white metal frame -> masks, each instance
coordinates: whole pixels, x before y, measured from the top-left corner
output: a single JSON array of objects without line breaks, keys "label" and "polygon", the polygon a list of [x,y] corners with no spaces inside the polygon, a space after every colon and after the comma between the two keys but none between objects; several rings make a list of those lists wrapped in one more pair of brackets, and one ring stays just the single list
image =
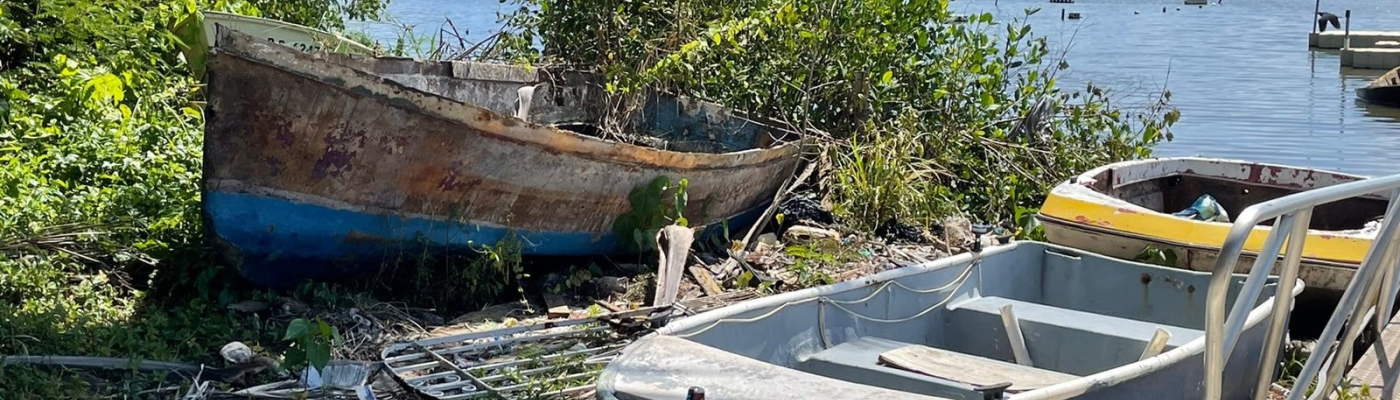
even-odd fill
[{"label": "white metal frame", "polygon": [[[1224,368],[1242,332],[1254,298],[1258,298],[1282,250],[1282,260],[1279,264],[1278,293],[1290,293],[1294,287],[1313,209],[1317,206],[1350,198],[1389,192],[1389,203],[1378,234],[1346,290],[1289,394],[1288,400],[1298,400],[1307,395],[1309,384],[1315,380],[1317,385],[1309,399],[1325,399],[1339,381],[1353,350],[1353,344],[1369,320],[1374,319],[1378,330],[1386,323],[1398,288],[1397,253],[1400,237],[1397,215],[1400,211],[1400,174],[1313,189],[1254,205],[1244,210],[1233,225],[1215,264],[1207,298],[1205,372],[1206,400],[1221,399]],[[1291,296],[1277,296],[1271,310],[1271,321],[1258,367],[1261,372],[1252,399],[1264,399],[1274,375],[1277,358],[1292,300]],[[1230,276],[1234,272],[1244,243],[1257,225],[1270,219],[1275,222],[1227,319],[1225,311]],[[1334,348],[1339,331],[1343,331],[1343,341]]]}]

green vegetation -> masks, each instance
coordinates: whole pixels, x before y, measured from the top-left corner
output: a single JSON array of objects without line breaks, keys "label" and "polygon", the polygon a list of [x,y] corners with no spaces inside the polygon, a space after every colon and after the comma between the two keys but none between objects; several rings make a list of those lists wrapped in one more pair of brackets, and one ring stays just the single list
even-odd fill
[{"label": "green vegetation", "polygon": [[[381,0],[334,2],[327,0],[271,1],[116,0],[97,2],[66,0],[15,0],[0,2],[0,194],[0,354],[113,356],[169,361],[205,362],[222,367],[216,352],[225,342],[239,340],[275,356],[288,346],[280,340],[287,322],[240,315],[225,307],[237,301],[277,297],[242,287],[235,274],[213,262],[203,245],[198,211],[203,122],[200,83],[192,78],[168,29],[197,8],[252,13],[332,29],[342,26],[342,16],[371,17],[384,7]],[[84,371],[13,366],[0,368],[0,398],[151,397],[139,393],[165,384],[162,374]],[[333,300],[306,298],[308,302],[327,308]]]},{"label": "green vegetation", "polygon": [[634,188],[629,194],[630,210],[617,218],[614,222],[613,231],[630,249],[648,251],[655,250],[657,233],[664,227],[673,224],[688,227],[688,221],[682,214],[688,204],[688,190],[689,182],[686,178],[682,178],[673,185],[669,177],[660,176],[647,185]]},{"label": "green vegetation", "polygon": [[284,362],[286,368],[293,371],[297,371],[309,366],[318,371],[323,370],[329,362],[332,349],[344,342],[337,329],[318,317],[312,321],[302,318],[298,318],[291,321],[282,340],[294,342],[292,346],[286,352]]},{"label": "green vegetation", "polygon": [[[1282,361],[1281,370],[1276,383],[1286,389],[1290,389],[1295,385],[1298,375],[1303,369],[1311,353],[1297,346],[1286,346]],[[1371,389],[1369,384],[1354,385],[1349,377],[1344,377],[1337,387],[1333,389],[1331,398],[1342,400],[1374,400],[1379,398]],[[1316,382],[1310,382],[1306,389],[1306,394],[1311,396],[1316,389]]]},{"label": "green vegetation", "polygon": [[[991,14],[974,15],[970,23],[954,23],[946,0],[748,0],[733,2],[681,1],[660,3],[634,0],[579,2],[547,0],[517,0],[522,9],[504,19],[510,31],[494,59],[570,65],[605,73],[614,108],[610,121],[627,121],[650,89],[698,96],[776,120],[825,140],[832,165],[826,194],[852,228],[870,229],[891,218],[930,227],[938,217],[958,212],[989,220],[1009,219],[1037,207],[1048,187],[1072,174],[1106,163],[1149,155],[1153,145],[1170,137],[1169,128],[1179,117],[1166,92],[1152,104],[1119,106],[1105,89],[1092,85],[1076,91],[1057,87],[1058,73],[1069,66],[1021,20],[994,22]],[[605,124],[604,129],[626,128],[620,123]]]},{"label": "green vegetation", "polygon": [[1151,264],[1164,266],[1175,267],[1178,259],[1175,251],[1154,246],[1147,246],[1135,256],[1135,261]]},{"label": "green vegetation", "polygon": [[[204,246],[198,208],[203,123],[202,94],[169,29],[196,10],[208,9],[263,16],[330,30],[343,29],[345,19],[377,18],[386,0],[108,0],[11,0],[0,3],[0,300],[0,354],[88,355],[223,364],[216,351],[236,339],[293,367],[346,355],[332,346],[342,332],[315,314],[360,304],[379,294],[440,312],[463,311],[517,291],[526,275],[517,244],[506,241],[480,254],[409,253],[377,279],[349,284],[312,284],[288,293],[257,291],[244,286],[234,272],[220,266]],[[1112,161],[1148,155],[1178,116],[1163,98],[1142,108],[1120,108],[1101,87],[1067,92],[1056,86],[1056,73],[1066,67],[1024,23],[977,16],[971,24],[953,24],[946,1],[897,0],[586,1],[524,0],[522,11],[505,17],[509,31],[475,53],[477,58],[537,64],[568,64],[606,73],[615,108],[604,128],[620,132],[650,89],[704,97],[785,123],[823,142],[830,167],[817,185],[849,227],[868,230],[889,219],[927,226],[944,214],[969,213],[988,219],[1011,218],[1025,227],[1048,186],[1072,173]],[[170,384],[160,374],[0,366],[0,398],[149,397],[148,390]],[[615,227],[645,250],[661,224],[685,222],[687,180],[664,180],[645,188],[631,198],[634,211]],[[831,281],[830,264],[841,260],[818,250],[795,248],[788,253],[801,261],[791,269],[805,286]],[[229,305],[290,300],[305,303],[301,316],[240,313]],[[409,36],[391,49],[396,54],[442,55],[440,51],[423,51],[425,39]],[[593,272],[570,275],[563,288],[579,287]]]}]

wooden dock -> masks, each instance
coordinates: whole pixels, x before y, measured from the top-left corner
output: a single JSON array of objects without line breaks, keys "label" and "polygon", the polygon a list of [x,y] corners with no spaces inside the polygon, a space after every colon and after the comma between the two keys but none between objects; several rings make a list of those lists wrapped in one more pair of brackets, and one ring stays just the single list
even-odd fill
[{"label": "wooden dock", "polygon": [[[1350,47],[1359,48],[1375,47],[1378,42],[1389,41],[1400,41],[1400,31],[1350,31]],[[1325,32],[1314,32],[1309,34],[1309,46],[1322,49],[1342,49],[1346,32],[1342,30],[1333,30]]]},{"label": "wooden dock", "polygon": [[1363,356],[1346,375],[1350,382],[1342,381],[1353,387],[1369,386],[1372,398],[1387,400],[1393,400],[1400,399],[1400,390],[1396,390],[1400,383],[1400,355],[1400,314],[1396,314],[1388,323],[1377,341],[1365,349]]},{"label": "wooden dock", "polygon": [[1341,66],[1346,67],[1369,69],[1378,69],[1389,70],[1400,66],[1400,46],[1395,47],[1381,48],[1359,48],[1355,47],[1341,50],[1340,57]]}]

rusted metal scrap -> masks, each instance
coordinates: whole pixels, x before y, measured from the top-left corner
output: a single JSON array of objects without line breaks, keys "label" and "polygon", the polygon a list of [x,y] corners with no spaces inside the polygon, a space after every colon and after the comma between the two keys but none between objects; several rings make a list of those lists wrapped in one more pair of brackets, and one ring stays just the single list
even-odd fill
[{"label": "rusted metal scrap", "polygon": [[480,398],[490,396],[509,398],[531,394],[547,394],[564,397],[590,391],[595,374],[623,347],[637,337],[658,327],[671,317],[672,307],[652,307],[632,311],[578,319],[546,321],[530,325],[428,339],[391,345],[383,353],[385,365],[398,379],[421,395],[444,400]]},{"label": "rusted metal scrap", "polygon": [[751,290],[676,302],[670,305],[650,307],[583,318],[544,321],[528,325],[439,337],[389,345],[383,352],[383,363],[396,379],[421,396],[445,400],[484,398],[513,398],[543,396],[559,398],[585,396],[591,392],[596,375],[626,344],[663,326],[673,318],[697,313],[754,297]]}]

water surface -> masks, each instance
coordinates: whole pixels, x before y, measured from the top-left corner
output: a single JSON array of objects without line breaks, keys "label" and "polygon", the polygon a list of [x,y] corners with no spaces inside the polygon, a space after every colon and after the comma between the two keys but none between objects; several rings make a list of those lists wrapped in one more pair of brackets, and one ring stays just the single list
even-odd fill
[{"label": "water surface", "polygon": [[[1065,87],[1079,87],[1088,80],[1124,94],[1128,103],[1157,92],[1164,85],[1173,93],[1172,101],[1182,112],[1182,120],[1173,128],[1175,140],[1158,146],[1157,155],[1223,157],[1327,169],[1367,175],[1400,174],[1400,110],[1366,104],[1355,99],[1354,91],[1385,71],[1341,69],[1336,51],[1310,51],[1306,41],[1313,22],[1313,0],[1228,0],[1200,8],[1162,0],[1077,0],[1075,4],[1056,4],[1035,0],[955,0],[951,6],[958,13],[992,12],[1002,20],[1021,15],[1026,8],[1039,7],[1042,11],[1031,18],[1035,33],[1048,37],[1053,45],[1066,52],[1071,68],[1061,79]],[[497,26],[497,14],[513,6],[494,0],[392,0],[389,13],[401,23],[412,25],[418,34],[430,34],[444,28],[444,20],[450,19],[469,41],[482,40]],[[1352,30],[1400,30],[1400,0],[1325,0],[1321,9],[1340,15],[1352,9]],[[388,44],[400,30],[387,23],[355,25]],[[1061,10],[1082,13],[1083,20],[1061,21]]]}]

